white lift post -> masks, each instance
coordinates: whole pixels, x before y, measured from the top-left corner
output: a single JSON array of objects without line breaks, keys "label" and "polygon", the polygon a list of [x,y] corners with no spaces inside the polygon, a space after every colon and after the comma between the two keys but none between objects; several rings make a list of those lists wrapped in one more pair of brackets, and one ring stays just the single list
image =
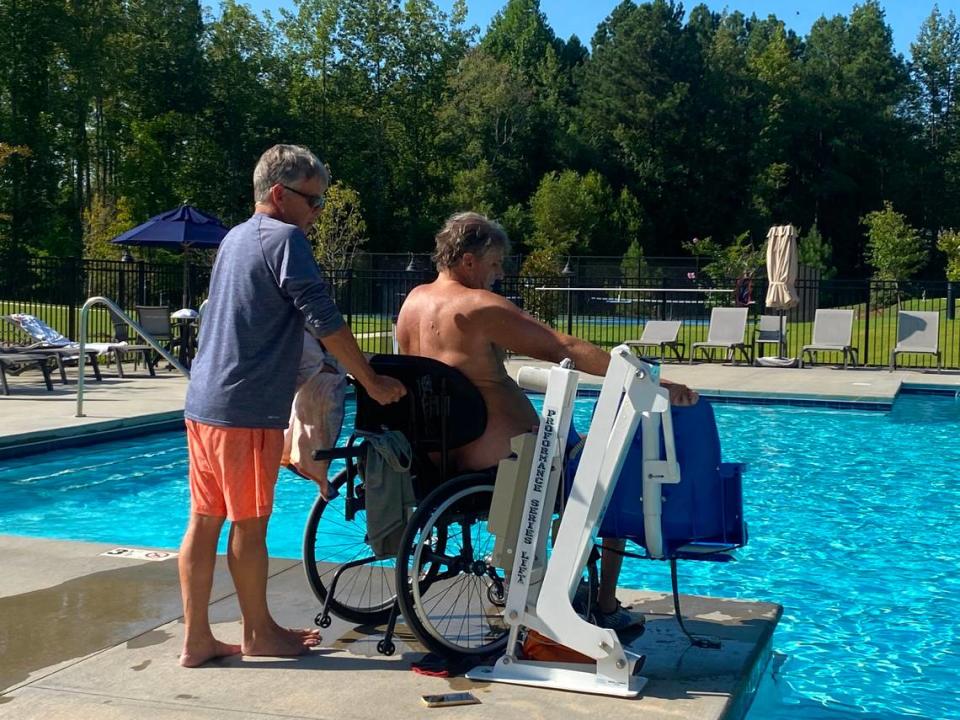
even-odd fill
[{"label": "white lift post", "polygon": [[[662,555],[659,512],[660,484],[679,482],[667,392],[660,387],[654,367],[636,358],[625,345],[614,348],[573,486],[568,499],[550,558],[546,563],[546,548],[555,500],[561,478],[561,465],[580,373],[562,366],[539,372],[547,375],[546,393],[515,546],[505,612],[511,630],[506,652],[493,667],[479,667],[467,673],[469,679],[546,687],[581,692],[628,697],[636,696],[647,680],[633,674],[642,657],[625,649],[615,633],[587,622],[574,611],[571,602],[596,539],[597,528],[613,492],[629,448],[642,417],[644,438],[644,504],[647,517],[647,489],[656,495],[657,502],[650,502],[650,516],[645,518],[648,548]],[[595,664],[557,663],[523,660],[516,657],[519,635],[522,628],[534,630],[548,638],[596,660]],[[667,457],[661,459],[659,439],[662,417]]]}]

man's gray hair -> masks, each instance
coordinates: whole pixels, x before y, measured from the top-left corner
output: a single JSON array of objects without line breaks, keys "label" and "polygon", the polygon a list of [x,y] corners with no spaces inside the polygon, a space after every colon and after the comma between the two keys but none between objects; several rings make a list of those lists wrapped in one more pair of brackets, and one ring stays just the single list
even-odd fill
[{"label": "man's gray hair", "polygon": [[329,185],[329,174],[326,167],[310,150],[302,146],[285,144],[277,144],[265,151],[261,156],[255,168],[253,176],[254,196],[255,201],[262,202],[268,200],[270,188],[277,184],[290,185],[319,176],[321,177],[325,185]]},{"label": "man's gray hair", "polygon": [[478,213],[472,212],[461,212],[450,217],[435,237],[435,249],[432,258],[438,270],[444,270],[455,266],[467,252],[480,256],[494,248],[501,249],[505,255],[510,253],[510,242],[506,232],[500,224]]}]

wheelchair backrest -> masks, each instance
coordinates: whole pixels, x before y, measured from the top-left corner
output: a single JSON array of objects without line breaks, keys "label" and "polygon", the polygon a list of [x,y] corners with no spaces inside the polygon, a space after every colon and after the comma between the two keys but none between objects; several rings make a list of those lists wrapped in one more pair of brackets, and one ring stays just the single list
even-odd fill
[{"label": "wheelchair backrest", "polygon": [[371,399],[361,387],[357,386],[357,411],[355,425],[357,430],[374,432],[384,428],[403,432],[417,452],[439,451],[445,446],[448,451],[461,447],[479,438],[485,430],[487,419],[486,405],[478,390],[462,371],[430,358],[408,355],[375,355],[369,362],[377,373],[393,377],[404,383],[408,394],[396,403],[383,406]]}]

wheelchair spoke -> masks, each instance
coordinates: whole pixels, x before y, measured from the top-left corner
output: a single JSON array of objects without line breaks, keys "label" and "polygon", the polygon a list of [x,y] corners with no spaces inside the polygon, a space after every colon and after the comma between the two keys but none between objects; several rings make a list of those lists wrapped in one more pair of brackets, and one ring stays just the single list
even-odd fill
[{"label": "wheelchair spoke", "polygon": [[[487,654],[506,642],[507,627],[496,599],[502,597],[502,582],[497,569],[489,565],[490,551],[494,541],[486,526],[486,516],[493,490],[489,477],[474,475],[457,477],[432,495],[430,501],[419,508],[405,534],[403,556],[398,561],[398,572],[422,580],[406,586],[399,596],[404,617],[415,633],[432,650],[452,657]],[[433,540],[440,528],[447,532],[447,544],[441,550]]]},{"label": "wheelchair spoke", "polygon": [[[346,568],[339,577],[329,609],[334,614],[356,623],[366,624],[386,622],[395,596],[395,559],[372,560],[372,551],[366,541],[366,512],[359,506],[352,522],[345,519],[344,494],[328,503],[319,498],[311,512],[304,538],[304,566],[308,581],[318,600],[324,603],[329,588],[338,569],[343,564],[371,558],[369,563]],[[331,484],[336,491],[345,485],[346,470],[342,470]]]}]

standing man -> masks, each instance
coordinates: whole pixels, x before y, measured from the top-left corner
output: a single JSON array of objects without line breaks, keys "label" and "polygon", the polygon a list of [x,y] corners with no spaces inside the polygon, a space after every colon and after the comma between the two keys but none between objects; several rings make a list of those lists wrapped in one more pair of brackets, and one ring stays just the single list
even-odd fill
[{"label": "standing man", "polygon": [[[306,234],[321,212],[329,179],[327,170],[309,150],[300,146],[276,145],[261,155],[253,175],[255,214],[230,231],[221,244],[212,274],[199,352],[194,362],[185,407],[190,469],[191,515],[178,560],[185,621],[185,638],[180,664],[194,668],[213,658],[235,654],[279,656],[301,655],[321,640],[316,630],[289,630],[278,625],[271,616],[266,601],[267,561],[266,535],[283,446],[283,433],[289,420],[305,326],[339,360],[376,401],[384,404],[398,400],[406,392],[400,382],[374,373],[343,320],[314,259]],[[214,639],[208,613],[219,536],[225,519],[231,520],[227,561],[237,593],[243,624],[241,645],[229,644]]]},{"label": "standing man", "polygon": [[[489,421],[482,437],[452,453],[457,471],[481,470],[492,467],[511,454],[510,439],[538,425],[540,419],[526,395],[505,371],[503,350],[556,363],[570,357],[578,370],[604,377],[610,361],[610,355],[591,343],[557,332],[516,307],[513,303],[490,291],[494,283],[503,277],[503,257],[509,250],[509,241],[502,227],[481,215],[468,212],[451,216],[437,235],[434,259],[439,275],[434,282],[413,288],[401,308],[397,328],[399,346],[402,353],[431,357],[461,370],[477,387],[485,401]],[[623,540],[605,540],[602,556],[597,623],[618,631],[643,622],[642,615],[621,607],[614,594],[622,562]],[[698,396],[684,386],[664,381],[674,404],[694,404]]]}]

